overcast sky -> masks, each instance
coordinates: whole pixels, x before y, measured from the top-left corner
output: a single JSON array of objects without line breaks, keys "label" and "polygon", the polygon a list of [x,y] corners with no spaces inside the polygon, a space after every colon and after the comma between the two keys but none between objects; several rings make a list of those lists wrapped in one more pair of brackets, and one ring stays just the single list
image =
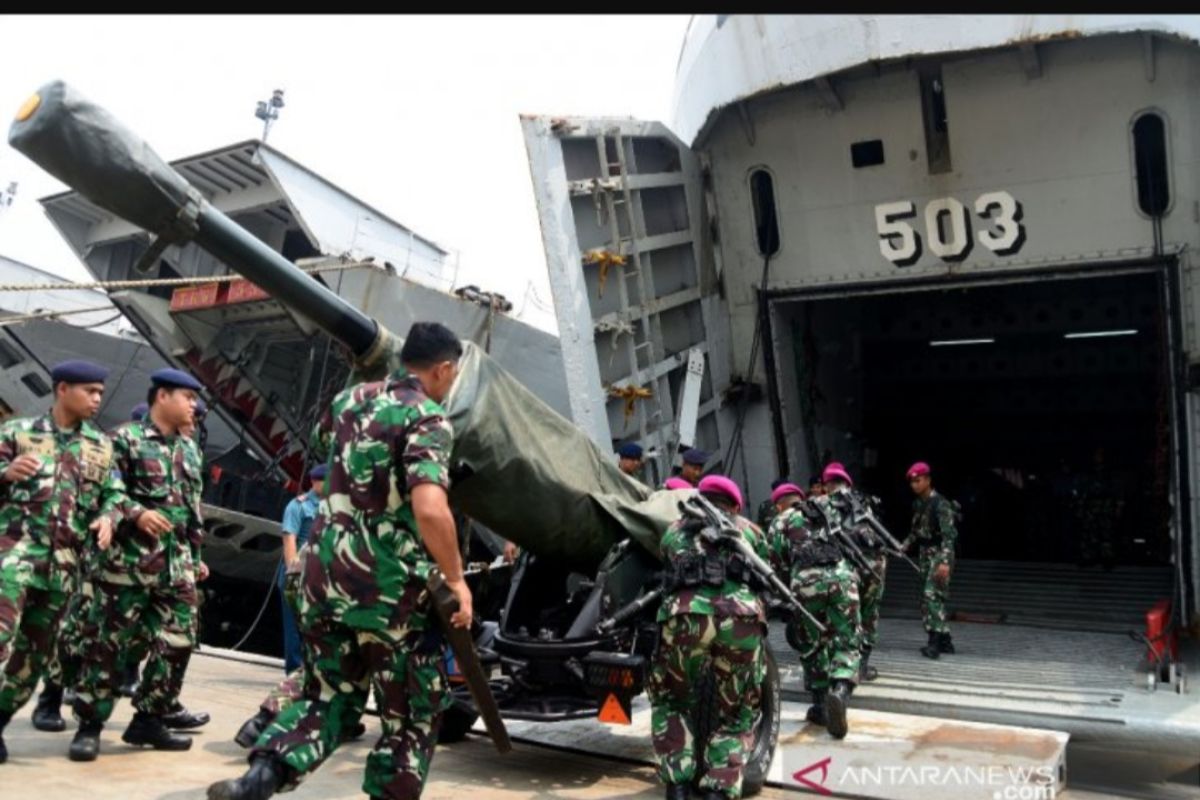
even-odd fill
[{"label": "overcast sky", "polygon": [[[689,17],[683,16],[406,16],[4,17],[0,26],[0,118],[9,119],[24,99],[45,81],[62,78],[111,111],[169,160],[261,136],[263,124],[254,117],[255,103],[284,88],[286,104],[268,139],[271,145],[407,226],[459,255],[458,286],[471,283],[506,294],[525,321],[550,329],[555,327],[526,154],[518,118],[519,113],[631,116],[668,122],[675,68]],[[72,279],[88,279],[87,273],[44,216],[36,199],[64,188],[5,143],[0,146],[0,192],[13,180],[20,184],[14,204],[0,214],[0,253]]]}]

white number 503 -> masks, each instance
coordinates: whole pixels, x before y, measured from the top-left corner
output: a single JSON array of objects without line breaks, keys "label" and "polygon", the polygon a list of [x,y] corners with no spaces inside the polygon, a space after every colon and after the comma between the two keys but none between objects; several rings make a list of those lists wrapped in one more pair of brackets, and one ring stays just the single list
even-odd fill
[{"label": "white number 503", "polygon": [[[1022,207],[1008,191],[995,191],[980,195],[974,202],[975,215],[992,224],[992,229],[983,228],[972,237],[971,220],[967,208],[957,199],[950,197],[932,200],[925,206],[924,225],[929,252],[947,262],[963,261],[972,250],[975,238],[986,248],[997,255],[1006,256],[1019,252],[1025,241]],[[918,261],[923,253],[922,237],[908,220],[916,217],[916,205],[911,201],[899,201],[875,206],[875,214],[881,254],[897,267],[910,266]]]}]

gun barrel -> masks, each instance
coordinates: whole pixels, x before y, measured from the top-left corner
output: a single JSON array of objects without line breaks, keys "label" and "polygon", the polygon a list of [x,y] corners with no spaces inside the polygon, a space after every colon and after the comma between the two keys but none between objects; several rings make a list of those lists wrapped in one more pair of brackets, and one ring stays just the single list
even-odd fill
[{"label": "gun barrel", "polygon": [[792,609],[799,612],[809,619],[820,632],[824,633],[826,629],[803,605],[792,593],[789,588],[779,577],[771,566],[758,555],[737,529],[730,525],[724,514],[703,497],[697,495],[679,503],[680,509],[691,515],[706,518],[720,534],[728,539],[757,574],[766,582],[773,592],[786,601]]},{"label": "gun barrel", "polygon": [[206,204],[198,219],[197,244],[275,297],[284,298],[287,304],[305,315],[331,335],[345,343],[356,356],[362,356],[369,352],[380,335],[379,326],[374,320],[305,273],[221,212]]},{"label": "gun barrel", "polygon": [[644,594],[619,609],[609,618],[601,621],[597,626],[597,630],[603,634],[607,633],[654,602],[661,598],[663,590],[658,588]]},{"label": "gun barrel", "polygon": [[45,170],[105,210],[171,242],[182,243],[193,237],[196,244],[277,298],[308,317],[360,356],[369,353],[382,333],[375,321],[303,272],[213,206],[143,140],[106,111],[60,80],[45,84],[25,103],[9,130],[9,143]]}]

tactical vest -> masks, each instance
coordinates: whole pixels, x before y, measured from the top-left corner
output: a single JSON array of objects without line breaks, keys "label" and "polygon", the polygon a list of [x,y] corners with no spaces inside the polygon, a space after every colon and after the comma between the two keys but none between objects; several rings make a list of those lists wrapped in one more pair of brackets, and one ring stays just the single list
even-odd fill
[{"label": "tactical vest", "polygon": [[932,535],[924,541],[933,541],[940,545],[944,538],[944,532],[942,531],[939,511],[942,503],[946,503],[950,506],[956,527],[960,524],[962,519],[961,507],[958,502],[938,494],[932,497],[927,507],[927,512],[929,519],[928,528]]},{"label": "tactical vest", "polygon": [[[702,543],[703,552],[688,552],[670,560],[662,572],[662,588],[667,594],[681,589],[708,586],[719,588],[728,580],[742,585],[757,593],[767,589],[762,580],[745,561],[741,554],[727,547],[716,548],[708,543]],[[694,537],[698,535],[697,531],[690,534]]]},{"label": "tactical vest", "polygon": [[841,549],[837,543],[829,539],[824,523],[820,516],[806,507],[804,501],[798,501],[792,506],[799,509],[810,522],[812,534],[802,541],[789,539],[792,567],[802,569],[834,565],[843,558]]}]

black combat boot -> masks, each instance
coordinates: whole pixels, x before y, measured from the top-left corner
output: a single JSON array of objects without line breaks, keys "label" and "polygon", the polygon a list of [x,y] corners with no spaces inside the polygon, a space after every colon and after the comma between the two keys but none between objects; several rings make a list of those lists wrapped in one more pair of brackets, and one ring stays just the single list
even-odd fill
[{"label": "black combat boot", "polygon": [[195,729],[201,727],[210,721],[210,715],[206,712],[193,713],[187,710],[182,704],[177,701],[171,711],[162,716],[164,724],[169,728],[179,730]]},{"label": "black combat boot", "polygon": [[67,724],[61,715],[61,705],[63,697],[63,686],[47,682],[38,698],[36,706],[32,714],[32,723],[37,730],[48,732],[61,732],[65,730]]},{"label": "black combat boot", "polygon": [[127,665],[123,668],[121,683],[117,691],[118,696],[129,698],[133,698],[137,691],[139,683],[139,663],[135,662]]},{"label": "black combat boot", "polygon": [[191,738],[174,734],[167,728],[161,715],[153,715],[137,711],[122,736],[123,741],[132,745],[149,745],[158,750],[183,751],[190,749],[192,742]]},{"label": "black combat boot", "polygon": [[275,715],[260,709],[258,713],[243,724],[233,740],[240,746],[246,749],[252,748],[265,729],[271,724]]},{"label": "black combat boot", "polygon": [[807,710],[806,715],[806,721],[825,727],[827,723],[827,719],[824,705],[826,692],[826,689],[811,689],[812,703]]},{"label": "black combat boot", "polygon": [[70,746],[69,753],[70,760],[77,761],[94,761],[98,755],[100,748],[100,735],[103,728],[103,723],[96,721],[82,722]]},{"label": "black combat boot", "polygon": [[702,796],[702,800],[727,800],[727,795],[719,790],[707,789]]},{"label": "black combat boot", "polygon": [[287,767],[274,752],[255,755],[248,771],[241,777],[223,781],[210,785],[207,791],[207,800],[265,800],[273,795],[278,788],[285,782]]},{"label": "black combat boot", "polygon": [[690,788],[688,784],[666,784],[665,789],[665,794],[666,800],[689,800],[690,796]]},{"label": "black combat boot", "polygon": [[67,707],[72,707],[76,698],[75,688],[79,682],[79,677],[82,670],[82,659],[76,656],[67,656],[63,658],[60,654],[62,675],[64,682],[64,691],[62,701]]},{"label": "black combat boot", "polygon": [[8,755],[7,749],[3,739],[3,730],[11,719],[12,714],[7,712],[0,712],[0,764],[5,763]]},{"label": "black combat boot", "polygon": [[878,669],[869,665],[869,661],[872,650],[870,647],[865,647],[862,652],[859,675],[859,681],[873,681],[877,679],[878,675]]},{"label": "black combat boot", "polygon": [[948,632],[939,634],[938,649],[939,653],[951,654],[955,654],[955,649],[951,640],[951,636]]},{"label": "black combat boot", "polygon": [[937,659],[939,655],[940,634],[931,631],[928,635],[929,637],[927,645],[921,648],[920,651],[926,657],[932,659]]},{"label": "black combat boot", "polygon": [[826,695],[824,705],[828,732],[836,739],[841,739],[845,737],[848,731],[847,713],[848,703],[852,688],[849,682],[842,680],[837,680],[832,686]]}]

